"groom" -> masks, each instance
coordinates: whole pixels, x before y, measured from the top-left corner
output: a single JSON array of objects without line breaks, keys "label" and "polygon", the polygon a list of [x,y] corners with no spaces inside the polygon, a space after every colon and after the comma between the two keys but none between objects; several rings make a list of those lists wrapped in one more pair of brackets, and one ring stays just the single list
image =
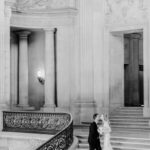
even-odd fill
[{"label": "groom", "polygon": [[88,141],[90,150],[102,150],[102,149],[100,145],[99,133],[98,132],[97,125],[100,121],[100,116],[98,114],[94,114],[93,117],[93,121],[90,125],[89,130],[89,134]]}]

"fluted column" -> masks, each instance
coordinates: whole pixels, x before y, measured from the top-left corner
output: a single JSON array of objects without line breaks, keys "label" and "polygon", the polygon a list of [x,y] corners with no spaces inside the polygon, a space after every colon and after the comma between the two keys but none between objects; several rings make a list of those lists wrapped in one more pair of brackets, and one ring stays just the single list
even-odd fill
[{"label": "fluted column", "polygon": [[45,101],[44,110],[50,111],[48,110],[53,110],[53,108],[55,108],[54,96],[56,95],[54,95],[55,83],[55,75],[54,68],[55,70],[54,57],[54,29],[45,29]]},{"label": "fluted column", "polygon": [[19,37],[19,106],[27,107],[28,105],[28,35],[31,33],[28,31],[23,31],[18,33]]}]

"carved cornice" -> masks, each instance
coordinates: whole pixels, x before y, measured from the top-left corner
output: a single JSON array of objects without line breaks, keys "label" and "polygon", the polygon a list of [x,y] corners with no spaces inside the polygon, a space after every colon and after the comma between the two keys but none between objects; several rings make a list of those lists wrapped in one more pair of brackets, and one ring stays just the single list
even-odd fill
[{"label": "carved cornice", "polygon": [[27,28],[35,28],[40,29],[52,27],[61,26],[68,25],[66,26],[74,24],[74,15],[70,14],[71,13],[67,14],[63,14],[65,15],[61,14],[59,17],[58,13],[56,16],[56,14],[52,15],[53,14],[49,15],[35,15],[27,14],[13,13],[11,19],[10,24],[12,24],[10,25],[14,27]]}]

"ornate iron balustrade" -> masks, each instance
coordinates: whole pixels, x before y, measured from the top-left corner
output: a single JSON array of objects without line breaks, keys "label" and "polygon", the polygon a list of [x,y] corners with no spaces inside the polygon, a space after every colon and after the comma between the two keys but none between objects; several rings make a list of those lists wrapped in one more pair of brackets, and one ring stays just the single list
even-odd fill
[{"label": "ornate iron balustrade", "polygon": [[62,131],[58,133],[58,134],[48,141],[42,145],[38,148],[35,150],[66,150],[70,147],[73,142],[73,123],[71,120],[71,122],[68,127],[67,127]]},{"label": "ornate iron balustrade", "polygon": [[3,114],[3,131],[20,132],[40,133],[51,134],[57,134],[52,138],[50,139],[38,148],[35,150],[66,150],[69,148],[73,141],[73,121],[71,115],[66,113],[47,113],[27,112],[12,112],[4,111]]}]

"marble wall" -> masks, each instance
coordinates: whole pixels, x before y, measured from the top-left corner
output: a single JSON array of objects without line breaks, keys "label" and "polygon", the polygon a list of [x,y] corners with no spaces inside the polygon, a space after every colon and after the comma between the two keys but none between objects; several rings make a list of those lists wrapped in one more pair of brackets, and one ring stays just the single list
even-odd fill
[{"label": "marble wall", "polygon": [[[114,36],[115,33],[122,35],[127,32],[136,31],[140,29],[145,29],[145,24],[148,24],[149,20],[149,9],[150,4],[149,0],[93,0],[95,1],[87,0],[70,1],[66,0],[60,4],[57,4],[57,0],[49,0],[49,5],[45,5],[44,1],[38,1],[38,5],[34,5],[33,10],[31,6],[37,1],[35,0],[30,1],[28,0],[18,1],[18,10],[22,8],[25,4],[23,11],[29,10],[28,14],[14,12],[11,18],[11,26],[16,27],[30,29],[41,29],[50,27],[58,29],[57,38],[57,76],[58,84],[57,82],[58,94],[58,107],[62,110],[66,110],[72,112],[76,123],[79,123],[83,121],[91,121],[92,117],[87,114],[87,111],[92,114],[96,112],[103,113],[108,113],[110,107],[116,107],[123,106],[123,71],[120,64],[123,64],[123,42],[122,37]],[[35,33],[32,40],[37,39],[31,44],[30,42],[31,49],[39,49],[37,42],[42,39],[42,33]],[[32,92],[32,98],[38,97],[39,92],[36,91],[34,86],[30,84],[30,88]],[[34,68],[37,64],[36,68],[41,65],[34,62],[30,64]],[[52,13],[47,10],[56,10],[60,9],[60,13],[57,11]],[[32,58],[36,52],[32,52],[30,56]],[[144,64],[149,64],[148,59]],[[144,34],[144,37],[148,38],[149,37]],[[37,11],[41,12],[37,15]],[[149,79],[149,75],[145,77]],[[34,15],[31,13],[35,11]],[[39,90],[42,91],[43,87]],[[57,5],[51,5],[56,3]],[[147,43],[143,45],[149,45]]]}]

